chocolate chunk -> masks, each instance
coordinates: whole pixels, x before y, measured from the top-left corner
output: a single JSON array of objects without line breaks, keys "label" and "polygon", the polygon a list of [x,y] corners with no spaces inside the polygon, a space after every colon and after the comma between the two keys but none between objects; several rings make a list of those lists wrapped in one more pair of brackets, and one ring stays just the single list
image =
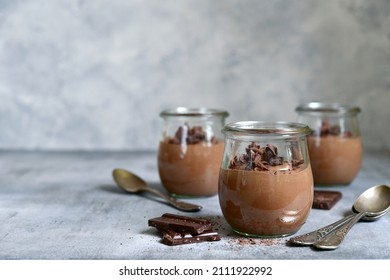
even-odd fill
[{"label": "chocolate chunk", "polygon": [[332,208],[342,197],[342,196],[341,192],[335,191],[327,191],[323,190],[321,191],[314,191],[314,196],[312,208],[319,209],[323,209],[328,210]]},{"label": "chocolate chunk", "polygon": [[219,241],[220,237],[218,233],[212,230],[206,230],[201,233],[202,234],[195,235],[191,235],[193,234],[183,232],[179,233],[171,230],[166,230],[168,231],[163,232],[163,237],[161,241],[163,243],[170,246],[186,244],[197,243],[208,241]]},{"label": "chocolate chunk", "polygon": [[162,231],[172,230],[179,233],[186,232],[194,235],[198,235],[206,230],[211,230],[212,226],[208,220],[189,217],[178,215],[166,213],[159,217],[148,220],[148,225],[156,228]]},{"label": "chocolate chunk", "polygon": [[208,220],[184,216],[166,213],[159,217],[148,220],[148,225],[155,227],[162,232],[162,238],[161,242],[167,245],[177,245],[195,243],[203,242],[208,241],[217,241],[221,239],[217,232],[213,231],[211,223]]}]

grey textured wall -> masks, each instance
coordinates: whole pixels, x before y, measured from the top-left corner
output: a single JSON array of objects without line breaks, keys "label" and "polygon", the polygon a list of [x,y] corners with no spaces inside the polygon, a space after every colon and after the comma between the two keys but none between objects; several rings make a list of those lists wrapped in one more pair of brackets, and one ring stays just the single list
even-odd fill
[{"label": "grey textured wall", "polygon": [[101,0],[86,1],[80,0],[0,0],[0,149],[156,149],[160,133],[159,111],[174,106],[202,106],[226,109],[231,113],[228,121],[243,120],[295,120],[294,108],[300,103],[310,101],[328,101],[354,104],[362,108],[361,127],[366,148],[390,149],[390,109],[390,0],[293,1],[279,0],[260,1],[256,0],[179,0],[147,0],[143,1]]}]

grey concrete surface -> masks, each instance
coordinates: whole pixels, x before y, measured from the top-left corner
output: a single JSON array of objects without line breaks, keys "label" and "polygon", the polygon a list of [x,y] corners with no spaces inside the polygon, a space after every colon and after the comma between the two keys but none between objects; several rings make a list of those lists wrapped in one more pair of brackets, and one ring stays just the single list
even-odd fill
[{"label": "grey concrete surface", "polygon": [[[288,237],[272,239],[252,239],[244,238],[233,233],[221,214],[217,196],[189,200],[205,207],[199,212],[186,215],[211,219],[221,236],[221,241],[170,247],[160,243],[160,237],[156,230],[147,224],[148,219],[167,213],[184,214],[149,196],[134,195],[126,194],[116,187],[111,177],[112,168],[119,167],[129,169],[141,176],[152,186],[163,190],[158,177],[155,152],[150,151],[126,152],[44,152],[0,151],[0,259],[106,259],[279,259],[390,259],[390,214],[375,222],[360,222],[352,229],[339,249],[332,251],[317,251],[307,247],[291,247],[286,244]],[[361,192],[372,185],[381,184],[390,184],[388,169],[390,165],[390,152],[366,152],[361,172],[352,184],[348,186],[330,188],[342,192],[343,198],[330,210],[312,210],[306,223],[297,234],[301,234],[322,227],[335,221],[349,213],[353,202]]]}]

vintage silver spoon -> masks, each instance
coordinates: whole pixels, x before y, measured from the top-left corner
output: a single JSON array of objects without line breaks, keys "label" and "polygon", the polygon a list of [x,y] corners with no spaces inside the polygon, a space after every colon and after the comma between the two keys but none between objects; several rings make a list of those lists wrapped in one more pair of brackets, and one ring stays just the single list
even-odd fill
[{"label": "vintage silver spoon", "polygon": [[[375,201],[373,203],[369,198],[367,201],[367,197],[373,192],[379,194],[387,191],[387,198],[389,195],[388,193],[390,189],[387,185],[379,185],[370,188],[361,194],[354,204],[352,209],[355,214],[352,214],[329,225],[317,230],[298,236],[296,236],[290,239],[289,242],[301,245],[312,245],[318,242],[323,239],[327,236],[352,220],[357,214],[355,213],[364,212],[362,208],[362,203],[369,203],[369,205],[363,209],[368,209],[367,207],[371,207],[369,209],[373,211],[367,212],[366,215],[361,217],[362,220],[369,221],[373,221],[386,214],[389,209],[388,207],[376,205],[375,203],[377,203],[376,199],[380,200],[382,203],[386,204],[390,198],[386,199],[386,195],[384,195],[383,200],[380,198],[375,198]],[[356,206],[360,210],[358,211],[356,210]]]},{"label": "vintage silver spoon", "polygon": [[337,249],[340,245],[349,231],[360,219],[364,218],[373,220],[383,216],[390,210],[390,187],[385,185],[376,185],[378,186],[371,187],[358,197],[353,206],[353,211],[356,211],[352,219],[322,239],[314,243],[313,246],[318,249]]},{"label": "vintage silver spoon", "polygon": [[197,205],[177,200],[174,198],[166,194],[159,191],[148,186],[145,181],[136,175],[124,169],[117,168],[112,171],[113,178],[117,185],[123,190],[127,192],[134,193],[145,191],[149,192],[162,198],[170,204],[181,211],[192,212],[198,211],[202,209],[202,206]]}]

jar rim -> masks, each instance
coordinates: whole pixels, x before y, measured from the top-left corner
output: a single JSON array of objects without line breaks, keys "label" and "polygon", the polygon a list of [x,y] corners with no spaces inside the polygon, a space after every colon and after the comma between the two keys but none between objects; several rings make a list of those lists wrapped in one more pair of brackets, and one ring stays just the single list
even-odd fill
[{"label": "jar rim", "polygon": [[349,105],[333,102],[335,103],[317,102],[308,102],[310,103],[302,104],[296,107],[296,112],[318,113],[340,114],[357,114],[361,112],[360,108],[356,106]]},{"label": "jar rim", "polygon": [[199,108],[191,107],[177,107],[175,108],[163,110],[159,115],[163,117],[168,116],[183,116],[194,117],[215,116],[219,116],[226,117],[230,114],[227,111],[223,110],[204,107],[197,107]]},{"label": "jar rim", "polygon": [[296,122],[276,121],[239,121],[232,123],[226,124],[222,130],[223,134],[231,134],[254,135],[260,135],[270,137],[293,137],[311,134],[312,130],[305,124]]}]

